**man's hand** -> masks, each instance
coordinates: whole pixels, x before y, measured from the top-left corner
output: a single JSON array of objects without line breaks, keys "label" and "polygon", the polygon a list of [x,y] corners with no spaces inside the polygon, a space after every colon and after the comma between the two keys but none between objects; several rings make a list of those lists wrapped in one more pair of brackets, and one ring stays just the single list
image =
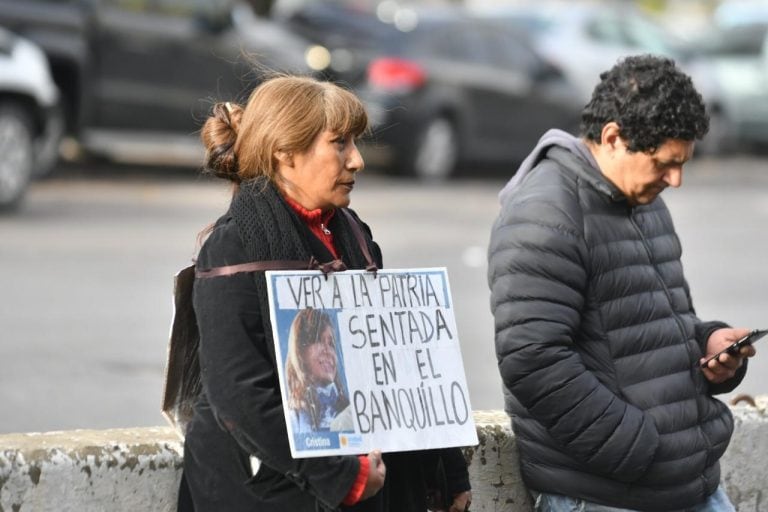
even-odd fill
[{"label": "man's hand", "polygon": [[[744,359],[754,356],[756,352],[753,346],[747,345],[742,347],[738,354],[732,354],[724,353],[708,363],[702,370],[706,378],[711,382],[717,384],[724,382],[734,377],[735,373],[742,366]],[[714,331],[707,340],[706,353],[705,357],[700,360],[698,364],[702,364],[710,357],[725,349],[732,344],[749,333],[749,329],[741,328],[722,328]]]},{"label": "man's hand", "polygon": [[370,463],[368,477],[366,484],[360,499],[361,501],[373,496],[383,487],[386,475],[386,467],[383,461],[379,450],[374,450],[368,454],[369,461]]}]

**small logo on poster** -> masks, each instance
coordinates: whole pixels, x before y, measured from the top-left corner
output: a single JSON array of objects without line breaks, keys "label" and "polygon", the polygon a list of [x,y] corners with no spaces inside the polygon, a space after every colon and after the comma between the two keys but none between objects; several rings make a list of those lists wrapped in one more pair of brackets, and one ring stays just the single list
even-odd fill
[{"label": "small logo on poster", "polygon": [[341,447],[346,447],[353,448],[362,446],[363,440],[363,436],[359,435],[355,435],[341,434],[339,437]]}]

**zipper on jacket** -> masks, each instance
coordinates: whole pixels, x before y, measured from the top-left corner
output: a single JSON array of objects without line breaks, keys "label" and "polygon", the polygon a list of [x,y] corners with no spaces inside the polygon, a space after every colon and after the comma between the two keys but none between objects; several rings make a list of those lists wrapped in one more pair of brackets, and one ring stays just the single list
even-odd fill
[{"label": "zipper on jacket", "polygon": [[[657,279],[661,285],[669,303],[674,318],[683,337],[686,337],[685,329],[683,323],[678,314],[674,309],[674,306],[671,293],[662,276],[653,258],[653,254],[647,243],[647,239],[641,228],[636,220],[636,209],[631,207],[630,208],[630,220],[634,228],[639,235],[649,261],[654,269]],[[686,342],[686,348],[690,357],[692,355]]]},{"label": "zipper on jacket", "polygon": [[[662,276],[652,256],[653,255],[648,245],[646,236],[636,220],[636,209],[633,207],[629,207],[629,215],[630,221],[639,235],[647,255],[650,263],[653,267],[657,278],[662,287],[670,305],[670,309],[684,340],[686,350],[690,360],[693,356],[689,347],[684,325],[678,313],[675,311],[671,293]],[[698,429],[706,444],[707,461],[712,450],[712,443],[701,427],[702,413],[698,400],[695,400],[698,422],[699,420]],[[699,477],[702,478],[706,488],[706,480],[703,474]],[[691,372],[696,371],[695,367]],[[694,380],[694,386],[697,386]]]}]

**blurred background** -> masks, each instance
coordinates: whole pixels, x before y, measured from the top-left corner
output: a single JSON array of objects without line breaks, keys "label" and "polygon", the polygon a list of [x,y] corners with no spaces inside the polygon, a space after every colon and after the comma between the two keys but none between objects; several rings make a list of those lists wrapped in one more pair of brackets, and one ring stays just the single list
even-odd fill
[{"label": "blurred background", "polygon": [[[692,76],[710,110],[711,130],[688,167],[683,188],[665,193],[683,242],[684,261],[700,317],[751,327],[766,327],[765,227],[768,214],[768,3],[763,0],[646,0],[642,1],[470,0],[409,2],[389,0],[0,0],[0,433],[158,425],[171,305],[172,275],[194,257],[197,234],[225,210],[231,193],[225,184],[201,177],[198,129],[216,101],[246,101],[251,89],[274,71],[309,74],[345,85],[364,99],[374,129],[361,144],[367,167],[351,204],[372,227],[389,268],[445,266],[449,272],[473,408],[503,407],[493,348],[493,327],[488,302],[485,255],[490,228],[498,209],[497,192],[548,127],[577,132],[580,113],[599,77],[622,56],[639,53],[667,54]],[[768,356],[757,356],[739,393],[765,394]]]}]

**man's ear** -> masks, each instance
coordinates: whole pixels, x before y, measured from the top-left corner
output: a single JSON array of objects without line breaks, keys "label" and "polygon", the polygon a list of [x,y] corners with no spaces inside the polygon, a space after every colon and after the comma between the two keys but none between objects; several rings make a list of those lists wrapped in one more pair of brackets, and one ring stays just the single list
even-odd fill
[{"label": "man's ear", "polygon": [[275,158],[282,166],[293,167],[293,161],[292,154],[285,151],[279,150],[274,153]]},{"label": "man's ear", "polygon": [[619,125],[615,122],[611,121],[603,126],[601,133],[601,146],[614,150],[621,146],[623,147],[624,143],[620,134],[621,131]]}]

